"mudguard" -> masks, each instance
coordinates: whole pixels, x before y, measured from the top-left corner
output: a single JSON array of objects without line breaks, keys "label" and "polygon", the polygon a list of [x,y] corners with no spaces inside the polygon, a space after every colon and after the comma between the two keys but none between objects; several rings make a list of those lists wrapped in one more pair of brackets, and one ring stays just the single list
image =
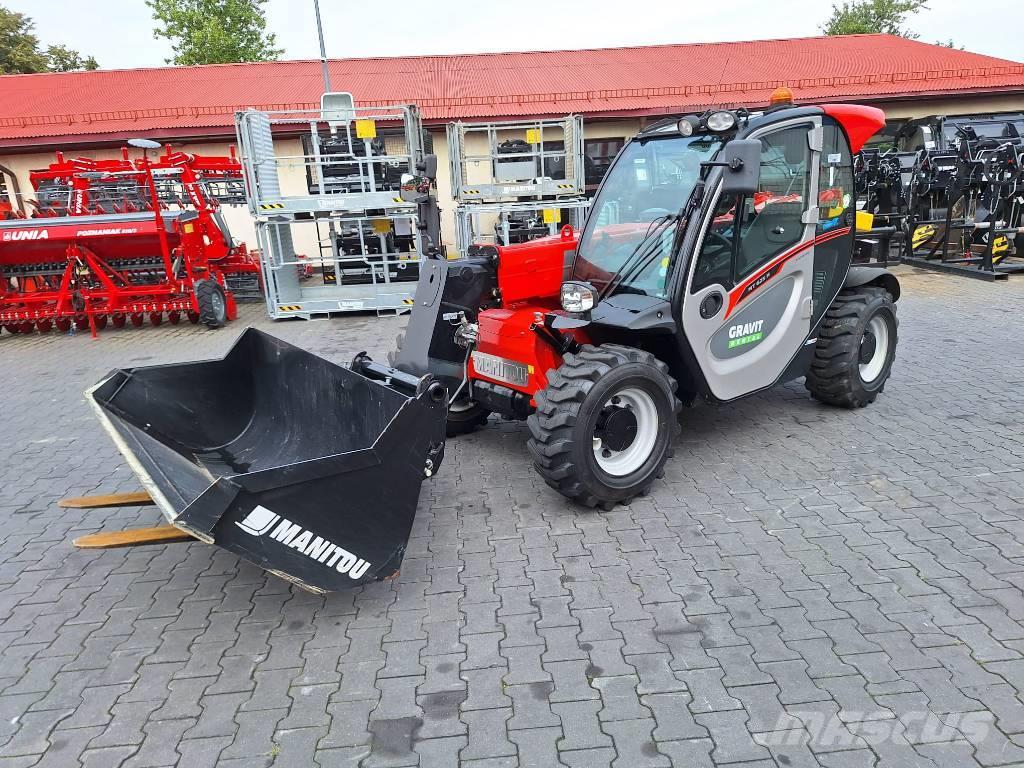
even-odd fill
[{"label": "mudguard", "polygon": [[315,592],[331,591],[389,577],[401,564],[415,515],[421,481],[438,469],[443,457],[447,403],[443,385],[427,377],[418,379],[358,356],[348,369],[254,329],[245,330],[224,359],[116,370],[87,393],[103,425],[170,524]]},{"label": "mudguard", "polygon": [[899,281],[888,269],[863,265],[851,265],[842,288],[854,288],[876,283],[889,291],[895,302],[900,298],[901,292]]}]

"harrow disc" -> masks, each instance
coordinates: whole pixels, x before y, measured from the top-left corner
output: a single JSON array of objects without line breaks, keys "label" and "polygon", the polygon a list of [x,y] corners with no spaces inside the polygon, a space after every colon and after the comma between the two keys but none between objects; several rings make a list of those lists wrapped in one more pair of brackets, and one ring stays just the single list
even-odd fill
[{"label": "harrow disc", "polygon": [[105,315],[97,315],[94,317],[95,327],[98,331],[104,329],[107,325],[108,321],[108,317]]},{"label": "harrow disc", "polygon": [[138,328],[142,326],[144,322],[144,318],[143,314],[139,313],[132,313],[129,318],[132,326]]},{"label": "harrow disc", "polygon": [[199,312],[191,311],[191,310],[187,312],[187,316],[190,323],[195,324],[199,323],[200,317]]},{"label": "harrow disc", "polygon": [[74,324],[77,330],[89,330],[89,322],[87,316],[76,316],[74,319]]},{"label": "harrow disc", "polygon": [[154,327],[160,326],[163,320],[163,315],[159,312],[149,312],[149,318],[150,324]]},{"label": "harrow disc", "polygon": [[33,321],[28,320],[20,323],[19,328],[20,332],[24,334],[31,334],[34,329],[34,325]]},{"label": "harrow disc", "polygon": [[16,334],[19,333],[19,326],[12,324],[6,324],[2,327],[12,334]]},{"label": "harrow disc", "polygon": [[72,325],[72,321],[68,318],[59,318],[55,320],[55,324],[58,331],[62,333],[67,333],[71,329]]},{"label": "harrow disc", "polygon": [[49,319],[41,319],[36,321],[35,325],[37,329],[40,333],[48,333],[52,329],[53,325],[52,321]]},{"label": "harrow disc", "polygon": [[126,323],[127,319],[126,315],[122,313],[114,313],[111,317],[111,322],[114,327],[119,329],[124,327]]},{"label": "harrow disc", "polygon": [[167,316],[168,321],[173,325],[178,325],[181,320],[181,316],[180,312],[176,311],[169,311]]}]

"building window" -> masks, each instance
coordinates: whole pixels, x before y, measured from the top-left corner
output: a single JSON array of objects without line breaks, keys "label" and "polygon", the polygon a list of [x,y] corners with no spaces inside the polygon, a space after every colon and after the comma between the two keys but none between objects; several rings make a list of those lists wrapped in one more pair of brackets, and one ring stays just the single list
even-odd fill
[{"label": "building window", "polygon": [[585,183],[588,188],[596,188],[603,178],[615,157],[623,147],[626,142],[625,138],[605,138],[601,139],[585,139],[584,143],[585,161]]}]

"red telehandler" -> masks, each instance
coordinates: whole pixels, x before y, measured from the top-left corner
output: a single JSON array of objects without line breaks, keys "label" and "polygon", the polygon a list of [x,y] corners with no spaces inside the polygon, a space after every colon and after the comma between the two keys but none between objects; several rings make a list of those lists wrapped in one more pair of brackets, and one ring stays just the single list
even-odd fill
[{"label": "red telehandler", "polygon": [[[406,334],[386,367],[359,356],[345,369],[251,329],[224,360],[116,372],[91,393],[102,419],[172,524],[314,589],[329,590],[390,576],[401,560],[413,520],[420,481],[439,469],[446,434],[471,431],[491,414],[528,421],[534,466],[548,485],[581,505],[610,509],[650,490],[672,452],[681,406],[698,398],[725,404],[803,376],[813,397],[828,404],[855,409],[875,401],[889,377],[897,341],[898,280],[883,268],[853,264],[856,209],[852,155],[885,123],[881,110],[855,105],[780,106],[758,112],[718,110],[655,123],[625,145],[599,188],[583,230],[506,247],[477,246],[462,260],[425,259]],[[415,178],[402,188],[413,194],[422,187]]]}]

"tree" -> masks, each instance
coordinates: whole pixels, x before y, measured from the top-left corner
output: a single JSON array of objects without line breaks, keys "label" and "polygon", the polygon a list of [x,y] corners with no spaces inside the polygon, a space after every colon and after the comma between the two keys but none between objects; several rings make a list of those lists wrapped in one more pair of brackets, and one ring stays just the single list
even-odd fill
[{"label": "tree", "polygon": [[49,70],[55,72],[64,72],[80,70],[92,71],[98,69],[98,64],[95,58],[91,56],[82,57],[80,53],[61,45],[50,45],[46,52],[49,63]]},{"label": "tree", "polygon": [[0,74],[26,74],[52,71],[61,72],[86,69],[93,70],[98,69],[98,63],[92,56],[82,57],[80,53],[62,45],[51,45],[45,50],[41,50],[39,39],[34,33],[34,22],[26,15],[13,12],[0,5]]},{"label": "tree", "polygon": [[842,35],[884,33],[917,40],[918,35],[903,27],[907,17],[927,8],[926,0],[846,0],[840,5],[833,5],[831,18],[821,29],[827,35]]},{"label": "tree", "polygon": [[33,32],[34,24],[32,20],[23,14],[13,12],[0,6],[0,74],[12,74],[42,72],[48,70],[48,61],[46,55],[39,48],[39,40]]},{"label": "tree", "polygon": [[185,65],[262,61],[277,59],[283,51],[276,47],[276,35],[267,32],[264,7],[266,0],[146,0],[160,26],[154,30],[155,37],[170,39],[175,56],[167,60],[168,64]]}]

